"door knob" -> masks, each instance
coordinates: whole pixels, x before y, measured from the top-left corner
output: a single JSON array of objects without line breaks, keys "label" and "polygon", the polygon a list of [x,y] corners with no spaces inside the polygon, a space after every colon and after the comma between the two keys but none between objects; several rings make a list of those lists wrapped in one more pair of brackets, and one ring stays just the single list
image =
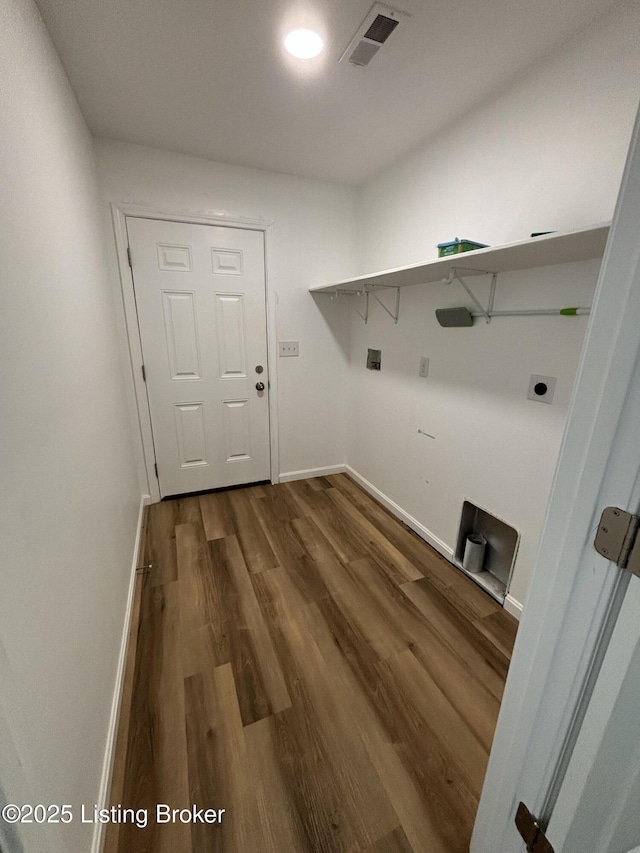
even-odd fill
[{"label": "door knob", "polygon": [[257,382],[255,387],[257,391],[264,391],[265,387],[264,383],[262,382]]}]

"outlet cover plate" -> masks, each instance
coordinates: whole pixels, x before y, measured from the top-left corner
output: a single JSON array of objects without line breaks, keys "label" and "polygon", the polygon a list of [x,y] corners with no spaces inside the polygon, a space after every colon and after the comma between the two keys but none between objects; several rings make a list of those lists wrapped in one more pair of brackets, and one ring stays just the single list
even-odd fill
[{"label": "outlet cover plate", "polygon": [[295,357],[299,356],[299,341],[279,341],[279,357]]},{"label": "outlet cover plate", "polygon": [[532,374],[530,378],[529,386],[527,396],[529,400],[551,404],[553,400],[557,379],[554,377]]},{"label": "outlet cover plate", "polygon": [[419,376],[423,378],[427,378],[429,371],[429,357],[421,357],[420,359],[419,372]]}]

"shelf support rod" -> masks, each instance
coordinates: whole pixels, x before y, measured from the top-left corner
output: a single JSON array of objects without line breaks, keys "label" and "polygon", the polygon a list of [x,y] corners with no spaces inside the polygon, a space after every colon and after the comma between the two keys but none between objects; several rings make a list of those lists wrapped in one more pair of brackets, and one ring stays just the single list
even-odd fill
[{"label": "shelf support rod", "polygon": [[[491,316],[483,307],[464,280],[459,276],[456,267],[451,267],[446,283],[450,284],[454,279],[457,280],[467,293],[478,310],[481,316],[485,317],[487,323],[491,323]],[[495,282],[497,274],[493,273],[492,287],[492,291],[495,292]]]},{"label": "shelf support rod", "polygon": [[[470,313],[473,318],[484,317],[489,324],[492,317],[519,316],[578,316],[590,314],[590,308],[586,307],[555,309],[530,309],[499,311],[494,310],[495,295],[498,273],[486,271],[486,275],[492,275],[487,309],[485,310],[465,282],[458,273],[459,268],[452,267],[444,283],[449,284],[455,279],[460,283],[472,300],[478,311]],[[475,270],[468,271],[479,272]]]},{"label": "shelf support rod", "polygon": [[[392,318],[397,325],[399,316],[400,294],[400,286],[395,288],[396,293],[395,300],[395,310],[393,313],[378,297],[374,292],[374,298]],[[393,288],[387,288],[390,289],[395,289]]]},{"label": "shelf support rod", "polygon": [[[495,311],[491,311],[491,317],[522,316],[582,316],[590,314],[590,308],[582,308],[560,309],[529,309],[517,310]],[[472,312],[471,317],[485,316],[483,314]]]},{"label": "shelf support rod", "polygon": [[492,276],[487,312],[488,316],[491,317],[493,313],[494,305],[495,293],[497,284],[497,280],[498,274],[494,272]]},{"label": "shelf support rod", "polygon": [[363,320],[366,325],[368,323],[369,305],[369,293],[367,290],[361,291],[356,291],[336,290],[335,292],[337,296],[356,297],[365,296],[365,303],[364,314],[351,301],[351,307]]}]

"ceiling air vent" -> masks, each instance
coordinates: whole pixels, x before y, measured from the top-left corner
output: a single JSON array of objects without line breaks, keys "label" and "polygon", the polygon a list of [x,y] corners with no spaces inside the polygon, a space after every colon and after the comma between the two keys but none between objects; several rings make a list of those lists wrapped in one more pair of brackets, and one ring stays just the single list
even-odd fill
[{"label": "ceiling air vent", "polygon": [[366,39],[374,41],[380,44],[384,43],[395,28],[398,25],[399,21],[378,13],[375,19],[364,35]]},{"label": "ceiling air vent", "polygon": [[407,13],[399,11],[380,3],[375,2],[341,57],[340,62],[347,61],[360,66],[368,65],[371,60],[397,27],[402,17],[408,17]]}]

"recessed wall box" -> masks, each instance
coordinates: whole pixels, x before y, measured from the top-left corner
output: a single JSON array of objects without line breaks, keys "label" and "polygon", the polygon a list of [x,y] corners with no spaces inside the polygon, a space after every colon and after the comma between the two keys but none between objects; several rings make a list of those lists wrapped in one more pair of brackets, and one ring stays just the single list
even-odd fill
[{"label": "recessed wall box", "polygon": [[367,356],[367,368],[371,370],[381,370],[381,350],[373,349],[369,348]]},{"label": "recessed wall box", "polygon": [[464,499],[454,560],[458,566],[464,570],[463,564],[466,540],[471,535],[479,535],[487,541],[483,565],[485,571],[468,575],[502,604],[509,585],[519,541],[519,535],[516,529],[501,519],[469,501]]}]

